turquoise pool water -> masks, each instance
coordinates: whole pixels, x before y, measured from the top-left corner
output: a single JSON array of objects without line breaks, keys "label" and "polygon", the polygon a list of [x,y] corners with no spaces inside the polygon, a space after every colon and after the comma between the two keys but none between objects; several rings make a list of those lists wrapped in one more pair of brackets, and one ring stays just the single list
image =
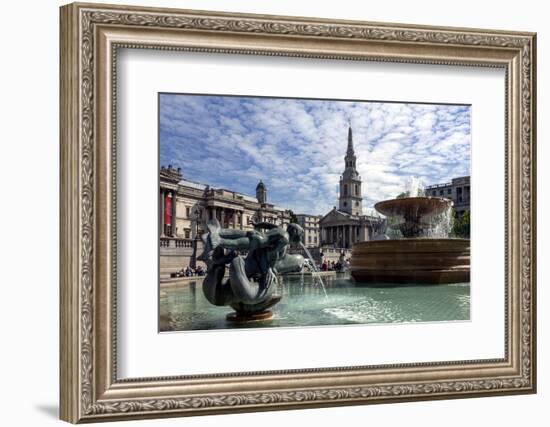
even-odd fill
[{"label": "turquoise pool water", "polygon": [[362,286],[351,281],[346,274],[341,273],[334,277],[323,277],[327,296],[318,282],[310,276],[305,276],[302,282],[301,276],[289,276],[281,278],[278,294],[282,295],[282,301],[273,307],[274,316],[271,320],[245,323],[234,323],[226,321],[225,316],[233,310],[229,307],[217,307],[210,304],[203,295],[200,280],[161,287],[160,295],[160,331],[173,331],[275,327],[296,327],[330,325],[445,321],[470,320],[470,283],[462,283],[439,285],[425,285],[382,287]]}]

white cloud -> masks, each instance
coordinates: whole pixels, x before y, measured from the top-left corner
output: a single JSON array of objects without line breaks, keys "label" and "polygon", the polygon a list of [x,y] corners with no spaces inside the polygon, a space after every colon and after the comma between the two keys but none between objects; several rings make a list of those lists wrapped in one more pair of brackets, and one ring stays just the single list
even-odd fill
[{"label": "white cloud", "polygon": [[181,166],[187,178],[253,195],[258,180],[262,179],[268,187],[269,200],[280,206],[287,206],[302,213],[323,214],[337,203],[337,189],[340,176],[344,168],[344,157],[347,145],[348,119],[352,122],[355,151],[357,156],[357,167],[363,182],[363,203],[366,210],[378,201],[395,196],[404,190],[408,176],[415,175],[427,184],[445,182],[455,176],[470,174],[470,119],[468,107],[416,104],[291,100],[277,99],[179,95],[162,95],[160,116],[161,136],[161,163]]}]

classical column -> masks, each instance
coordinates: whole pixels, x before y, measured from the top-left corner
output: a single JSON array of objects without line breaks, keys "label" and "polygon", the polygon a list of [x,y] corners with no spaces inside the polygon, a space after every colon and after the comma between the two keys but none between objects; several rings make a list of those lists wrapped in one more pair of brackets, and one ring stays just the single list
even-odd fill
[{"label": "classical column", "polygon": [[348,245],[349,244],[348,239],[349,238],[348,231],[349,226],[348,225],[344,225],[343,228],[344,242],[343,246],[345,249]]},{"label": "classical column", "polygon": [[353,234],[354,227],[355,226],[351,225],[349,227],[349,247],[351,248],[353,244],[354,239],[352,238],[354,237]]},{"label": "classical column", "polygon": [[171,220],[171,231],[172,237],[176,237],[176,204],[177,206],[176,197],[176,191],[172,191],[172,210],[171,215],[172,213]]},{"label": "classical column", "polygon": [[159,212],[160,216],[159,221],[159,228],[160,226],[159,235],[161,237],[165,237],[164,228],[164,218],[165,210],[164,212],[165,206],[165,193],[163,189],[161,187],[160,191],[159,202],[160,207]]},{"label": "classical column", "polygon": [[225,225],[225,209],[223,208],[221,208],[221,212],[220,217],[221,226],[222,228],[226,228]]}]

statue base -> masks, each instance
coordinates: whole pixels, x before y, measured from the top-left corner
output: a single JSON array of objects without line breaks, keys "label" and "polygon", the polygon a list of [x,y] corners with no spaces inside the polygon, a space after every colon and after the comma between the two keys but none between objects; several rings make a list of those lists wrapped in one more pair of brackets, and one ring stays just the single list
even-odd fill
[{"label": "statue base", "polygon": [[269,310],[254,313],[240,312],[234,312],[227,314],[226,319],[227,321],[239,323],[242,322],[250,322],[255,321],[268,320],[273,317],[273,311]]},{"label": "statue base", "polygon": [[279,295],[273,295],[267,300],[257,304],[245,304],[241,303],[231,304],[231,306],[235,311],[226,315],[226,320],[232,322],[247,322],[267,320],[271,319],[273,316],[273,312],[269,309],[280,301],[282,297]]}]

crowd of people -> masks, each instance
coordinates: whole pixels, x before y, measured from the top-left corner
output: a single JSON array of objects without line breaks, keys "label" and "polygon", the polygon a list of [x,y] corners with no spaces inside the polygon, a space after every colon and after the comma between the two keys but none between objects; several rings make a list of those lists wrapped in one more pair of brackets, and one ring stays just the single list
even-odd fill
[{"label": "crowd of people", "polygon": [[192,268],[189,264],[186,268],[182,268],[180,271],[171,274],[171,277],[187,277],[200,276],[204,276],[206,273],[204,268],[200,265],[199,264],[196,268]]},{"label": "crowd of people", "polygon": [[324,260],[321,265],[321,271],[334,271],[341,272],[347,270],[350,262],[349,259],[345,259],[341,258],[340,260],[336,261],[334,261]]},{"label": "crowd of people", "polygon": [[[341,272],[345,271],[349,268],[350,262],[350,258],[346,259],[342,256],[338,261],[323,260],[323,261],[320,267],[320,271],[332,271]],[[172,278],[186,277],[203,276],[207,275],[205,269],[200,265],[194,268],[188,265],[188,266],[176,272],[170,274]]]}]

